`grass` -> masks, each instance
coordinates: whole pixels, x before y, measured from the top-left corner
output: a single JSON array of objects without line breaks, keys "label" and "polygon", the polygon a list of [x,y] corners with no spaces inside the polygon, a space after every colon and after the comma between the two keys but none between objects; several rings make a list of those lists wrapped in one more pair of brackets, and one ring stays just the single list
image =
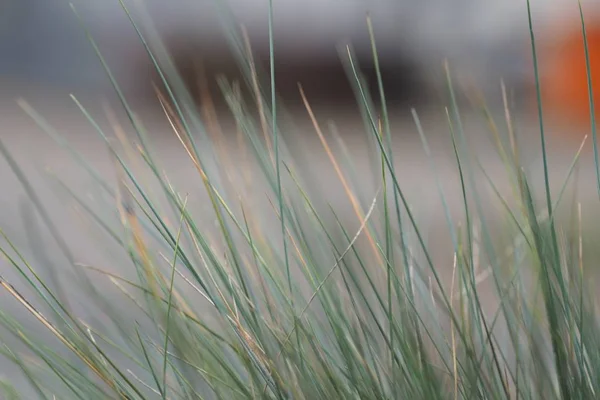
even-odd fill
[{"label": "grass", "polygon": [[[311,121],[352,209],[353,224],[346,224],[336,208],[318,206],[328,200],[307,181],[289,148],[281,122],[286,115],[276,96],[274,63],[266,74],[257,68],[242,30],[228,32],[253,100],[243,101],[238,86],[221,78],[222,93],[236,122],[240,141],[257,169],[246,184],[260,189],[261,207],[253,207],[250,195],[227,178],[233,163],[223,149],[217,122],[197,112],[151,26],[146,34],[130,18],[160,77],[156,96],[177,139],[199,179],[178,190],[160,162],[160,154],[118,86],[91,35],[90,40],[112,82],[136,135],[129,138],[107,110],[113,133],[105,131],[77,97],[72,99],[99,135],[113,159],[119,182],[113,186],[26,102],[20,104],[47,134],[73,156],[73,164],[86,171],[106,203],[92,204],[67,186],[62,186],[95,227],[99,248],[110,244],[121,250],[108,253],[122,275],[98,266],[80,265],[50,216],[45,204],[4,145],[0,149],[74,272],[77,284],[65,288],[41,278],[40,271],[53,267],[42,258],[29,262],[3,231],[0,251],[22,278],[20,284],[0,278],[0,285],[19,307],[16,313],[0,307],[0,323],[4,329],[2,354],[22,371],[34,394],[42,399],[260,399],[392,399],[595,399],[600,388],[600,322],[592,288],[593,275],[584,266],[581,207],[575,209],[574,229],[567,229],[555,218],[567,181],[553,200],[550,188],[547,151],[543,146],[545,205],[539,206],[522,160],[506,100],[507,132],[501,132],[490,113],[484,110],[512,190],[506,198],[469,147],[448,65],[448,127],[464,211],[453,218],[439,175],[436,181],[453,250],[450,259],[439,264],[402,186],[392,152],[392,129],[386,104],[384,77],[377,73],[377,91],[382,108],[375,108],[350,47],[345,48],[345,64],[365,121],[365,136],[370,139],[376,188],[367,199],[353,171],[352,158],[336,156],[303,90],[299,90]],[[209,227],[189,203],[195,192],[205,194],[214,224]],[[417,112],[413,110],[415,124],[434,173],[439,171]],[[0,389],[6,399],[24,398],[20,388],[3,379]],[[494,205],[483,199],[477,173],[487,177],[485,188],[494,192]],[[502,209],[502,232],[498,231],[488,217],[493,206]],[[377,70],[377,48],[370,19],[367,24]],[[272,6],[269,22],[271,61],[274,53]],[[20,342],[25,351],[14,351],[11,340]],[[566,176],[570,180],[579,152]],[[73,304],[73,298],[86,299],[80,305]],[[546,138],[540,121],[542,146]]]}]

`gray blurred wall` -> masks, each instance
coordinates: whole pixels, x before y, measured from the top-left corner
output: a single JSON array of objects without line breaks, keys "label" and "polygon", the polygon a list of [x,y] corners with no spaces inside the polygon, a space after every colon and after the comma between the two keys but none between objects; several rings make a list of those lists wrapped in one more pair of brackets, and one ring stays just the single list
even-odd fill
[{"label": "gray blurred wall", "polygon": [[[410,59],[426,78],[433,82],[438,78],[442,58],[449,58],[455,67],[479,82],[496,81],[501,77],[517,83],[527,78],[529,65],[526,55],[527,25],[525,0],[496,0],[484,2],[471,0],[274,0],[276,36],[279,57],[331,57],[336,44],[351,41],[359,53],[369,54],[369,46],[364,19],[366,11],[370,11],[375,25],[382,61],[393,64],[397,59]],[[90,87],[107,84],[104,74],[66,0],[3,0],[0,12],[0,77],[5,79],[33,81],[45,84]],[[216,4],[227,3],[235,18],[246,25],[254,42],[266,44],[268,0],[124,0],[133,11],[145,6],[162,35],[176,40],[191,41],[209,47],[218,41],[221,30]],[[83,19],[97,39],[111,66],[124,82],[135,82],[141,72],[138,63],[141,52],[139,44],[118,0],[72,0]],[[549,24],[576,10],[576,2],[568,0],[532,0],[536,24]],[[591,0],[586,0],[584,4],[587,14],[594,14],[599,7]]]}]

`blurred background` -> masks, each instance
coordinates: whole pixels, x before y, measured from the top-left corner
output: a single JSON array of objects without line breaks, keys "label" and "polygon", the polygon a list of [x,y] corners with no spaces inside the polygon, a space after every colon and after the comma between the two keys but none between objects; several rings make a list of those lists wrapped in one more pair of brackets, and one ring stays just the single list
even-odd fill
[{"label": "blurred background", "polygon": [[[345,54],[339,52],[348,43],[352,46],[368,79],[374,80],[372,56],[366,22],[366,13],[371,15],[389,97],[391,101],[413,104],[439,99],[439,90],[446,85],[441,62],[447,58],[458,79],[497,98],[500,79],[514,90],[529,91],[533,82],[526,0],[498,0],[483,2],[468,0],[274,0],[275,59],[280,93],[290,101],[298,100],[297,81],[324,100],[354,102],[342,64]],[[32,85],[92,92],[110,89],[106,76],[86,37],[82,24],[90,31],[119,82],[128,93],[142,97],[146,93],[154,71],[119,0],[76,0],[72,2],[80,17],[80,22],[66,0],[4,0],[0,16],[0,76],[9,86]],[[226,38],[232,22],[247,29],[257,62],[265,67],[268,61],[268,0],[125,0],[125,4],[142,29],[151,21],[192,90],[201,64],[210,83],[218,71],[234,76],[237,67]],[[540,55],[548,53],[550,58],[557,53],[556,46],[562,39],[581,32],[577,2],[570,0],[532,0],[531,4]],[[599,8],[592,0],[584,0],[583,5],[589,29],[593,29]]]},{"label": "blurred background", "polygon": [[[280,91],[292,101],[296,96],[296,82],[319,89],[319,96],[353,101],[341,63],[339,48],[351,43],[366,74],[373,75],[371,51],[365,18],[368,11],[372,18],[383,70],[391,99],[410,103],[419,100],[430,100],[444,83],[442,60],[447,59],[461,78],[483,90],[497,89],[500,78],[516,90],[531,84],[531,61],[525,0],[499,0],[484,2],[464,0],[274,0],[275,48]],[[68,0],[4,0],[0,16],[0,76],[8,83],[94,91],[107,89],[108,81]],[[247,29],[257,59],[264,64],[268,59],[268,0],[125,0],[126,5],[141,26],[151,20],[181,71],[189,80],[196,70],[198,60],[204,65],[210,77],[217,71],[235,71],[235,63],[226,39],[227,25],[233,21]],[[73,4],[83,23],[90,31],[119,81],[130,93],[143,92],[152,74],[145,52],[118,0],[74,0]],[[533,16],[540,42],[556,42],[554,36],[564,29],[580,29],[577,2],[569,0],[532,0]],[[589,0],[583,2],[587,18],[593,20],[599,8]]]}]

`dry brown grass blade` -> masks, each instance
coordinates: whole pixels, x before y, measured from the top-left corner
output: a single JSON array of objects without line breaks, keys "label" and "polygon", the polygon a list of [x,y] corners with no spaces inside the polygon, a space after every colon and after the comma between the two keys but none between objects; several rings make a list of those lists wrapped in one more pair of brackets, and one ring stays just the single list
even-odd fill
[{"label": "dry brown grass blade", "polygon": [[245,46],[251,73],[252,81],[252,88],[258,110],[261,127],[267,147],[273,166],[275,166],[275,160],[272,141],[269,134],[271,130],[268,128],[265,114],[264,105],[261,94],[255,64],[248,33],[246,28],[243,25],[241,28]]},{"label": "dry brown grass blade", "polygon": [[[165,96],[154,83],[152,85],[158,100],[168,121],[172,128],[176,132],[178,139],[183,142],[186,150],[193,148],[187,136],[188,135],[180,136],[179,132],[185,132],[184,128],[181,122],[177,116],[170,103]],[[195,159],[194,157],[191,158]]]},{"label": "dry brown grass blade", "polygon": [[23,306],[40,322],[58,339],[70,350],[80,358],[92,372],[96,375],[116,393],[122,398],[125,399],[126,397],[114,384],[112,380],[107,377],[90,361],[88,357],[73,344],[40,312],[22,295],[10,284],[1,277],[0,278],[0,285]]},{"label": "dry brown grass blade", "polygon": [[[329,278],[338,267],[340,263],[346,255],[353,247],[358,238],[366,227],[367,223],[370,218],[375,207],[380,190],[378,190],[370,207],[359,229],[352,239],[347,247],[337,259],[334,265],[330,269],[319,285],[313,293],[300,313],[297,318],[297,320],[302,319],[304,315],[322,288]],[[277,360],[282,353],[285,346],[291,337],[296,328],[295,324],[288,334],[285,341],[282,343],[281,348],[276,358]]]},{"label": "dry brown grass blade", "polygon": [[[350,201],[354,211],[358,219],[361,224],[365,223],[366,219],[359,203],[356,197],[352,191],[327,141],[324,136],[319,124],[307,99],[301,85],[299,83],[299,89],[303,102],[308,113],[314,128],[333,166],[335,171],[343,186],[344,190]],[[367,228],[366,233],[367,237],[379,265],[383,265],[383,260],[373,237]]]},{"label": "dry brown grass blade", "polygon": [[158,285],[154,267],[148,252],[147,247],[143,238],[143,230],[140,225],[135,209],[134,202],[132,198],[133,194],[130,191],[126,183],[122,168],[119,163],[115,159],[115,169],[117,173],[118,182],[117,189],[117,206],[123,226],[128,226],[133,239],[134,245],[141,258],[141,263],[152,292],[154,296],[159,296]]},{"label": "dry brown grass blade", "polygon": [[192,161],[197,170],[200,174],[205,184],[208,182],[208,178],[199,161],[197,157],[193,151],[191,145],[188,140],[181,135],[182,127],[172,112],[172,110],[161,94],[157,91],[158,95],[159,101],[164,112],[171,127],[188,155]]},{"label": "dry brown grass blade", "polygon": [[232,162],[230,150],[228,152],[227,140],[220,125],[215,103],[209,89],[208,80],[204,66],[200,60],[195,60],[195,68],[198,72],[198,77],[197,82],[200,98],[200,108],[201,114],[204,118],[207,129],[209,134],[212,138],[212,144],[216,147],[221,159],[225,161],[219,165],[223,168],[230,183],[234,184],[231,174],[231,168],[237,165]]},{"label": "dry brown grass blade", "polygon": [[[305,269],[308,269],[308,266],[300,248],[297,242],[291,232],[288,225],[286,227],[286,235],[291,241],[295,251],[301,263]],[[268,198],[269,204],[279,220],[281,219],[281,215],[278,210],[278,207],[276,206],[271,198]]]}]

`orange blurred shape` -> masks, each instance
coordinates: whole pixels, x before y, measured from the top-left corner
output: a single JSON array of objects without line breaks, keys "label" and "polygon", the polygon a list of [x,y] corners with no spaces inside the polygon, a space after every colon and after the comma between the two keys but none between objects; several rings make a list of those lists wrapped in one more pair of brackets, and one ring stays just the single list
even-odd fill
[{"label": "orange blurred shape", "polygon": [[[574,20],[569,24],[552,31],[548,31],[548,35],[542,35],[540,42],[539,61],[543,111],[550,121],[568,124],[575,132],[590,126],[590,107],[588,78],[583,31],[580,20]],[[596,118],[600,118],[600,19],[593,21],[587,21],[585,26],[592,84]]]}]

